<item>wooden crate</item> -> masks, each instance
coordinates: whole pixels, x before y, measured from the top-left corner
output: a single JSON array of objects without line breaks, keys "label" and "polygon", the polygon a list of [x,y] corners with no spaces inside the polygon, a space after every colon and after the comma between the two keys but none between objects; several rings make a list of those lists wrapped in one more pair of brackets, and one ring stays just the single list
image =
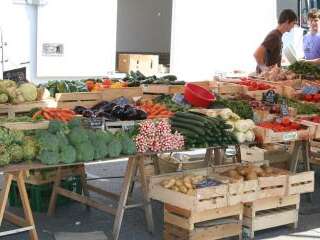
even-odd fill
[{"label": "wooden crate", "polygon": [[257,126],[253,129],[255,134],[256,138],[257,141],[264,144],[271,143],[287,142],[291,141],[302,140],[308,140],[310,137],[310,130],[307,126],[303,129],[297,131],[285,132],[274,132],[273,130],[265,128],[258,126]]},{"label": "wooden crate", "polygon": [[259,188],[258,195],[258,199],[260,199],[272,197],[285,196],[287,191],[287,183],[288,175],[281,175],[279,176],[263,177],[259,177],[258,180]]},{"label": "wooden crate", "polygon": [[217,87],[216,90],[219,95],[227,95],[238,94],[243,93],[243,89],[241,85],[235,83],[229,82],[224,82],[222,81],[217,83]]},{"label": "wooden crate", "polygon": [[118,65],[118,70],[119,72],[128,73],[131,71],[138,71],[138,70],[145,75],[148,76],[154,75],[158,73],[159,69],[159,56],[157,55],[134,54],[119,54]]},{"label": "wooden crate", "polygon": [[15,130],[26,130],[43,129],[47,129],[49,125],[49,121],[41,121],[37,122],[8,122],[0,123],[0,126],[2,126],[8,129]]},{"label": "wooden crate", "polygon": [[112,88],[97,92],[88,92],[66,93],[57,93],[55,97],[57,102],[57,107],[62,108],[68,108],[72,109],[77,106],[91,107],[98,103],[102,101],[111,101],[117,98],[122,96],[132,101],[136,97],[141,98],[143,94],[141,87],[128,87],[124,88]]},{"label": "wooden crate", "polygon": [[288,180],[287,196],[288,195],[301,194],[303,193],[314,192],[315,181],[314,178],[314,172],[312,171],[307,171],[309,172],[294,173],[296,174],[289,173]]},{"label": "wooden crate", "polygon": [[0,104],[0,115],[6,115],[10,118],[14,118],[18,113],[27,113],[34,108],[54,107],[56,107],[56,102],[52,99],[46,99],[48,100],[35,101],[31,102],[27,102],[19,104],[13,105],[15,104]]},{"label": "wooden crate", "polygon": [[[310,138],[315,139],[320,139],[320,123],[316,123],[311,121],[305,120],[300,120],[300,123],[309,127],[310,131]],[[307,116],[310,117],[314,115],[312,115]]]},{"label": "wooden crate", "polygon": [[238,235],[240,239],[241,237],[242,228],[241,224],[232,223],[228,224],[223,224],[210,227],[197,228],[192,231],[186,230],[182,228],[180,228],[171,224],[165,223],[164,226],[164,234],[163,239],[166,240],[209,240],[222,239]]},{"label": "wooden crate", "polygon": [[265,150],[255,146],[254,147],[250,147],[245,145],[241,145],[240,147],[241,157],[241,161],[244,162],[250,162],[252,163],[264,161],[264,158]]},{"label": "wooden crate", "polygon": [[220,208],[225,207],[228,205],[227,199],[228,187],[225,183],[218,186],[207,187],[205,188],[196,189],[196,194],[193,196],[174,191],[166,188],[162,187],[160,183],[164,180],[174,177],[180,177],[191,174],[195,175],[210,176],[214,176],[214,175],[207,173],[211,170],[207,169],[197,169],[199,170],[185,171],[185,172],[165,174],[151,177],[150,179],[149,190],[150,197],[161,202],[170,204],[175,206],[179,206],[184,209],[196,211],[202,211],[210,209]]},{"label": "wooden crate", "polygon": [[[237,221],[237,224],[241,224],[243,211],[243,205],[241,204],[221,208],[199,211],[201,212],[188,210],[168,204],[164,204],[164,222],[187,230],[191,231],[195,230],[198,224],[203,222],[215,220],[220,219],[231,218]],[[242,231],[238,232],[237,236],[241,232]]]},{"label": "wooden crate", "polygon": [[296,229],[298,222],[299,209],[300,195],[293,195],[285,197],[276,197],[257,200],[251,203],[244,204],[244,216],[243,225],[249,229],[249,234],[250,239],[254,239],[254,235],[256,231],[262,230],[284,225],[291,225]]},{"label": "wooden crate", "polygon": [[[184,91],[184,85],[172,85],[154,84],[149,84],[147,85],[143,85],[143,93],[146,94],[152,94],[150,93],[159,94],[170,94],[183,93]],[[196,85],[200,86],[208,90],[210,90],[210,86],[209,81],[201,81],[197,82],[190,82]]]},{"label": "wooden crate", "polygon": [[[258,123],[268,121],[273,121],[281,114],[271,114],[269,110],[262,110],[254,109],[254,119],[255,123]],[[296,117],[297,115],[297,110],[294,108],[290,107],[288,108],[289,116],[290,117]]]},{"label": "wooden crate", "polygon": [[91,107],[100,102],[103,100],[103,93],[101,92],[82,92],[80,93],[57,93],[55,96],[58,108],[68,108],[72,109],[76,107],[76,106]]}]

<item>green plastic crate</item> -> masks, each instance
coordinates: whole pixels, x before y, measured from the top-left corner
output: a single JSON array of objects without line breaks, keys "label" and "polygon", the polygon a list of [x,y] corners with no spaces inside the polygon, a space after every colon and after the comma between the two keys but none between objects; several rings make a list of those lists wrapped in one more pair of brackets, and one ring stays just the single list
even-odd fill
[{"label": "green plastic crate", "polygon": [[[47,183],[49,184],[36,185],[26,184],[26,188],[28,195],[32,211],[37,212],[47,212],[49,204],[53,187],[53,183]],[[79,176],[75,177],[72,177],[66,180],[61,181],[61,186],[66,189],[77,193],[81,195],[82,189],[81,182]],[[22,207],[22,205],[17,183],[13,181],[10,189],[9,196],[9,205],[12,207]],[[58,195],[57,200],[57,206],[61,206],[66,204],[72,201],[72,200],[63,196]]]}]

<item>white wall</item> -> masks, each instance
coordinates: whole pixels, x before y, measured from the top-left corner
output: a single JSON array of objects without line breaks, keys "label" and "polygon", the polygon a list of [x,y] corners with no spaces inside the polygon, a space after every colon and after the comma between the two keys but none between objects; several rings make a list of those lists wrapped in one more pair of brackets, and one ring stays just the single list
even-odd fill
[{"label": "white wall", "polygon": [[118,12],[117,35],[117,51],[122,52],[170,52],[171,24],[172,0],[118,0]]},{"label": "white wall", "polygon": [[290,9],[294,10],[297,14],[297,4],[298,0],[277,0],[277,14],[279,15],[282,10],[285,9]]},{"label": "white wall", "polygon": [[[188,1],[184,0],[174,0],[172,30],[171,67],[172,72],[187,80],[202,80],[207,78],[212,79],[216,71],[229,71],[237,69],[249,70],[254,71],[256,65],[253,55],[256,48],[260,45],[267,33],[276,27],[277,18],[276,5],[276,0],[243,0],[223,1],[201,0]],[[229,6],[232,1],[232,7]]]},{"label": "white wall", "polygon": [[[23,5],[19,4],[13,4],[11,0],[0,0],[0,27],[2,28],[4,40],[9,44],[4,50],[4,58],[8,59],[9,63],[5,63],[5,69],[3,70],[8,70],[25,66],[27,67],[27,78],[32,80],[32,74],[35,70],[35,65],[34,63],[36,50],[35,46],[36,42],[35,34],[36,28],[36,8],[32,6]],[[31,62],[28,64],[20,64],[24,62]],[[2,78],[2,71],[0,74]]]}]

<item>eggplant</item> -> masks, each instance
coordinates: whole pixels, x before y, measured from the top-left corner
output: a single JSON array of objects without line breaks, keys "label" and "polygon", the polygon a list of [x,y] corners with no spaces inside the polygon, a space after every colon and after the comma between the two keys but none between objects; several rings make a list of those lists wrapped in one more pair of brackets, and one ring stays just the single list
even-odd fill
[{"label": "eggplant", "polygon": [[135,121],[136,120],[142,120],[147,119],[147,113],[145,111],[138,109],[136,110],[137,114]]},{"label": "eggplant", "polygon": [[98,111],[105,106],[109,104],[109,102],[107,101],[104,101],[100,102],[92,107],[91,110],[96,111]]},{"label": "eggplant", "polygon": [[85,110],[84,112],[83,110],[82,116],[88,118],[96,117],[94,112],[91,110]]},{"label": "eggplant", "polygon": [[127,105],[129,104],[129,100],[124,97],[120,97],[115,99],[111,102],[113,103],[117,105],[118,105],[122,106]]},{"label": "eggplant", "polygon": [[74,112],[77,114],[78,114],[82,115],[85,110],[86,110],[88,109],[82,106],[77,106],[74,108]]}]

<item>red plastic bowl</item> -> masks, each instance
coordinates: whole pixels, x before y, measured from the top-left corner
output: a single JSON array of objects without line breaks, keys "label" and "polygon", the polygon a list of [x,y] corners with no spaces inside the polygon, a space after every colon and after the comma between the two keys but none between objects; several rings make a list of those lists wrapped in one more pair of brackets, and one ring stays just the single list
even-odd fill
[{"label": "red plastic bowl", "polygon": [[192,106],[197,107],[201,107],[206,108],[215,100],[215,96],[207,90],[204,88],[197,85],[191,83],[187,83],[184,88],[184,96],[185,98]]}]

